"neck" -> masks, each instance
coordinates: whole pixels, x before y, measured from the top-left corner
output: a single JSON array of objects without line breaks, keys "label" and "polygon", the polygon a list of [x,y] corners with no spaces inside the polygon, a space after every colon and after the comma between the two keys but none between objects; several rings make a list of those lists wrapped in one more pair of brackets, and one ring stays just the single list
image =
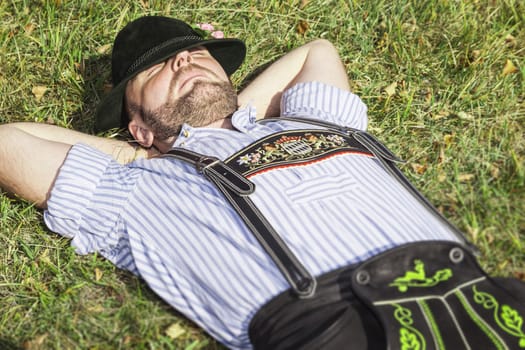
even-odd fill
[{"label": "neck", "polygon": [[203,127],[210,128],[218,128],[233,129],[233,125],[231,121],[231,117],[227,117],[213,122]]},{"label": "neck", "polygon": [[161,141],[157,140],[154,141],[154,145],[153,146],[162,154],[163,154],[169,151],[172,147],[176,139],[176,137],[171,137],[169,138]]}]

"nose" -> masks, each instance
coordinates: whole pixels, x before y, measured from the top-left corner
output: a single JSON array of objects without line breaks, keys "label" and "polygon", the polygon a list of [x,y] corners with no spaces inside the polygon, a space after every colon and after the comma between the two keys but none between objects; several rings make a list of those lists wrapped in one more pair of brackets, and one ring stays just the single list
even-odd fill
[{"label": "nose", "polygon": [[173,71],[177,71],[179,69],[192,63],[192,57],[189,51],[185,50],[178,53],[176,56],[172,57],[171,62],[171,67]]}]

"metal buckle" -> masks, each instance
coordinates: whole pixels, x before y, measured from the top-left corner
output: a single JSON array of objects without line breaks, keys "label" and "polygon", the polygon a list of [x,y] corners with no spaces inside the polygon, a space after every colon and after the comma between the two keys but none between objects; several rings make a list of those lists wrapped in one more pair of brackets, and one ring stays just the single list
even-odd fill
[{"label": "metal buckle", "polygon": [[204,169],[210,166],[212,166],[220,161],[218,158],[209,156],[202,156],[197,160],[195,165],[197,170],[199,173],[203,173]]}]

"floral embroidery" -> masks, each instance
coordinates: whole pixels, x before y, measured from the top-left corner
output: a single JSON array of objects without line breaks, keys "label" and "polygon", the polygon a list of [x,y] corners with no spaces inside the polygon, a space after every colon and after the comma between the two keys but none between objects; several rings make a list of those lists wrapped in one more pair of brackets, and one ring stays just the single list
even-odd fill
[{"label": "floral embroidery", "polygon": [[320,154],[332,149],[339,148],[345,144],[344,138],[335,134],[324,135],[324,134],[315,135],[311,133],[306,133],[303,135],[284,135],[275,141],[264,143],[253,151],[249,153],[239,156],[237,163],[240,165],[246,165],[252,167],[259,166],[277,161],[286,161],[302,159]]},{"label": "floral embroidery", "polygon": [[318,161],[336,154],[351,153],[372,156],[372,154],[358,142],[351,137],[337,132],[319,129],[300,129],[298,130],[289,130],[272,134],[262,139],[228,158],[225,162],[230,166],[245,176],[249,176],[259,172],[274,168],[302,165]]}]

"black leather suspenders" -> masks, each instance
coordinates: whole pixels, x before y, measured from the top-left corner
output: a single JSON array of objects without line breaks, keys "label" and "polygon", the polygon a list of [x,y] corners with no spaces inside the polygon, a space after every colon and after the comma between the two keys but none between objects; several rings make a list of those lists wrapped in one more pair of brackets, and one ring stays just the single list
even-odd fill
[{"label": "black leather suspenders", "polygon": [[[270,147],[271,163],[281,165],[306,161],[336,152],[354,152],[373,156],[379,160],[387,171],[406,187],[420,202],[451,228],[454,233],[473,251],[476,251],[459,230],[448,221],[408,180],[397,167],[394,162],[401,162],[392,152],[371,135],[366,132],[313,119],[284,117],[260,120],[261,123],[284,120],[309,124],[323,127],[328,129],[291,130],[274,134],[260,140],[224,161],[181,148],[174,148],[162,156],[175,158],[188,162],[213,183],[233,207],[279,269],[298,297],[309,298],[315,294],[316,280],[306,269],[255,205],[248,195],[255,191],[255,186],[245,175],[256,170],[252,167],[243,167],[236,157],[250,150]],[[278,147],[280,152],[272,153]],[[261,169],[269,165],[261,164]],[[272,148],[268,145],[279,145]]]},{"label": "black leather suspenders", "polygon": [[175,148],[168,152],[165,156],[177,158],[193,164],[202,174],[212,182],[225,197],[237,212],[262,246],[272,259],[297,295],[303,298],[307,298],[314,295],[316,288],[316,280],[305,268],[288,247],[270,224],[260,212],[248,196],[255,190],[255,185],[239,173],[217,158],[204,156],[194,152],[179,148]]}]

